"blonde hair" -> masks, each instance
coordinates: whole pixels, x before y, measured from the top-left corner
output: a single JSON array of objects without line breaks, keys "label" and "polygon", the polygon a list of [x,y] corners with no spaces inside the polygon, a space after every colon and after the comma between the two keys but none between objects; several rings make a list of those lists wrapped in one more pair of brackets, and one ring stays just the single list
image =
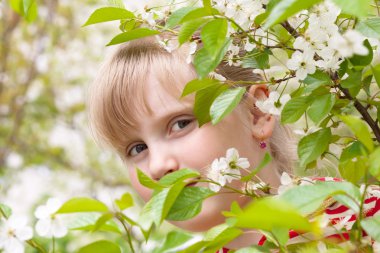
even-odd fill
[{"label": "blonde hair", "polygon": [[[186,62],[185,45],[173,52],[169,52],[159,44],[155,37],[149,37],[122,44],[103,65],[90,89],[90,93],[88,101],[88,108],[90,125],[98,141],[114,148],[123,159],[125,158],[126,132],[136,127],[136,116],[142,112],[151,114],[153,109],[148,106],[145,92],[153,92],[145,90],[146,79],[149,74],[153,74],[157,77],[160,84],[172,95],[178,97],[186,83],[197,77],[194,67]],[[273,134],[269,141],[271,154],[277,164],[278,172],[291,171],[296,158],[295,151],[295,142],[289,128],[276,123]],[[222,75],[228,80],[235,81],[257,81],[262,78],[252,73],[252,69],[237,67],[222,63],[217,67],[217,72]]]}]

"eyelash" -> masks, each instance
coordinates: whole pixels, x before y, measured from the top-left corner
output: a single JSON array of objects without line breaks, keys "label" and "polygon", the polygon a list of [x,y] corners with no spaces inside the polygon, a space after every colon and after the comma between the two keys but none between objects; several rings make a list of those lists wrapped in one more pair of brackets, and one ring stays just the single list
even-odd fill
[{"label": "eyelash", "polygon": [[[180,131],[190,125],[193,121],[193,119],[182,119],[175,121],[173,125],[170,128],[170,132],[176,132]],[[127,156],[132,157],[136,156],[142,152],[146,149],[148,148],[146,144],[142,143],[140,143],[133,146],[127,152]],[[186,122],[185,126],[177,130],[173,131],[174,126],[181,122]],[[136,154],[133,155],[131,154],[133,150],[139,146],[143,146],[144,149],[142,151],[138,152],[136,150]]]}]

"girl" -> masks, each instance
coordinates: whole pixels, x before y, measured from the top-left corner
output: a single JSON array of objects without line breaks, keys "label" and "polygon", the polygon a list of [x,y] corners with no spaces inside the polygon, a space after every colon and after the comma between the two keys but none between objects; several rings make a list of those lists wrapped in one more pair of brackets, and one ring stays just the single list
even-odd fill
[{"label": "girl", "polygon": [[[251,168],[257,166],[267,151],[272,155],[272,162],[258,174],[259,178],[271,186],[271,193],[275,194],[280,184],[280,175],[286,171],[290,171],[296,158],[294,141],[289,130],[285,127],[280,125],[276,116],[261,111],[255,106],[256,102],[267,98],[269,93],[266,85],[255,85],[248,87],[242,102],[226,117],[216,125],[209,123],[199,127],[193,112],[194,96],[180,97],[185,84],[197,77],[193,66],[187,63],[188,49],[185,45],[169,53],[153,36],[127,43],[118,48],[111,58],[106,62],[94,83],[89,100],[90,119],[97,136],[101,141],[114,148],[128,167],[132,185],[145,201],[149,200],[152,191],[139,184],[136,173],[136,168],[140,168],[154,180],[158,180],[165,175],[183,168],[198,170],[205,178],[212,161],[216,158],[224,156],[227,149],[236,148],[241,156],[247,158]],[[237,201],[242,207],[252,199],[223,189],[219,194],[204,201],[200,214],[190,220],[171,223],[181,228],[192,231],[204,231],[225,221],[221,212],[229,209],[232,202]],[[221,63],[216,72],[231,81],[259,81],[258,77],[253,74],[251,69],[245,69]],[[262,235],[249,231],[228,245],[229,248],[241,248],[262,241]],[[243,188],[242,182],[235,180],[230,183],[233,188]],[[199,182],[197,186],[208,186]]]}]

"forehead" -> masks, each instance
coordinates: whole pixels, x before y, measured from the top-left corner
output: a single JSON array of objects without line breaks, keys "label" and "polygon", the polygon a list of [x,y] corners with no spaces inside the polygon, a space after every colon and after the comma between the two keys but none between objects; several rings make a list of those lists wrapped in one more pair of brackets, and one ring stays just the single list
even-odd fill
[{"label": "forehead", "polygon": [[[162,84],[159,77],[154,73],[152,73],[147,76],[144,93],[145,102],[147,109],[143,111],[148,114],[147,116],[159,117],[164,115],[172,111],[177,111],[191,107],[193,103],[193,97],[189,96],[181,99],[182,90],[185,85],[177,87],[171,89]],[[141,114],[144,112],[140,112]]]}]

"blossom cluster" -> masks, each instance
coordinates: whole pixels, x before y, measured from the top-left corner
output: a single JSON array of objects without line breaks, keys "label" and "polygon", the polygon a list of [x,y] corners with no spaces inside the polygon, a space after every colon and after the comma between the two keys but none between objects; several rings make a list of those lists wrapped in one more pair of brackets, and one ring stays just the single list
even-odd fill
[{"label": "blossom cluster", "polygon": [[295,71],[295,75],[297,79],[301,80],[305,79],[307,75],[315,72],[317,67],[329,71],[334,71],[338,70],[345,57],[350,57],[355,54],[360,55],[364,55],[368,54],[368,50],[363,44],[364,36],[355,30],[348,28],[342,35],[339,31],[339,28],[336,22],[341,10],[330,1],[326,1],[314,7],[309,11],[304,11],[298,14],[299,19],[302,23],[306,21],[301,17],[308,15],[308,28],[294,40],[293,46],[296,50],[288,61],[287,66],[289,69]]},{"label": "blossom cluster", "polygon": [[232,180],[241,179],[241,174],[240,169],[247,169],[251,166],[247,158],[240,158],[238,151],[234,148],[229,148],[226,153],[226,157],[222,157],[214,160],[211,165],[211,167],[207,175],[208,178],[212,181],[209,185],[209,187],[212,191],[217,192],[224,186],[225,186],[228,181],[229,184]]},{"label": "blossom cluster", "polygon": [[[3,253],[23,253],[25,249],[24,243],[33,238],[33,229],[28,224],[27,217],[13,214],[6,219],[3,216],[0,221],[0,249],[3,249]],[[62,204],[57,198],[50,198],[45,205],[38,206],[35,212],[35,216],[38,220],[35,227],[37,234],[42,237],[53,238],[60,238],[65,236],[68,231],[66,226],[63,222],[62,217],[56,214],[56,213]]]}]

